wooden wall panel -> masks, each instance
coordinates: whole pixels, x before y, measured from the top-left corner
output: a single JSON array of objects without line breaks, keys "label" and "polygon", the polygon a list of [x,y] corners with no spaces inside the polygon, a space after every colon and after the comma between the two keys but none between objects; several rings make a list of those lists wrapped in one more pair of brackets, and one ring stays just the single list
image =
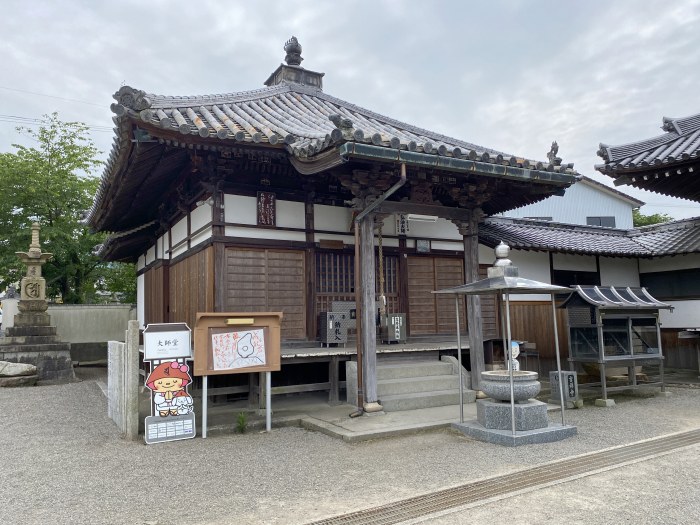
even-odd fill
[{"label": "wooden wall panel", "polygon": [[209,247],[204,250],[182,260],[170,267],[170,303],[169,322],[186,322],[190,328],[194,328],[197,312],[214,312],[214,271],[213,267],[214,257],[214,247]]},{"label": "wooden wall panel", "polygon": [[282,322],[281,334],[284,339],[306,339],[306,309],[305,256],[304,251],[229,248],[226,250],[225,311],[281,311],[285,313]]},{"label": "wooden wall panel", "polygon": [[[456,328],[454,296],[444,296],[432,294],[434,290],[451,287],[464,283],[463,262],[461,258],[427,257],[408,257],[408,271],[409,323],[410,335],[447,334],[455,333]],[[466,333],[466,318],[464,309],[460,309],[460,324],[463,333]]]},{"label": "wooden wall panel", "polygon": [[[435,290],[447,288],[464,284],[464,264],[462,259],[450,258],[434,258],[435,268]],[[455,298],[451,295],[436,295],[432,294],[435,300],[436,308],[437,333],[444,334],[456,333],[456,325]],[[460,325],[462,333],[466,333],[466,311],[460,304]]]},{"label": "wooden wall panel", "polygon": [[166,292],[165,287],[167,283],[167,277],[168,267],[161,265],[150,269],[144,273],[144,324],[168,322]]},{"label": "wooden wall panel", "polygon": [[409,331],[410,335],[436,334],[436,306],[434,296],[431,292],[435,289],[435,275],[433,257],[408,257],[408,292],[409,314]]},{"label": "wooden wall panel", "polygon": [[[497,339],[500,337],[500,331],[497,307],[497,298],[495,294],[481,296],[482,327],[484,340]],[[487,270],[488,266],[482,264],[479,269],[479,278],[483,279],[487,277]]]},{"label": "wooden wall panel", "polygon": [[[553,335],[554,331],[551,301],[511,301],[511,335],[513,340],[521,340],[536,343],[541,359],[556,359]],[[565,309],[557,308],[557,323],[559,338],[559,346],[563,369],[568,369],[568,341],[567,314]]]},{"label": "wooden wall panel", "polygon": [[662,348],[665,357],[664,366],[670,368],[675,368],[691,370],[699,370],[699,365],[698,360],[700,357],[700,339],[696,338],[680,339],[678,338],[679,329],[665,329],[661,328]]}]

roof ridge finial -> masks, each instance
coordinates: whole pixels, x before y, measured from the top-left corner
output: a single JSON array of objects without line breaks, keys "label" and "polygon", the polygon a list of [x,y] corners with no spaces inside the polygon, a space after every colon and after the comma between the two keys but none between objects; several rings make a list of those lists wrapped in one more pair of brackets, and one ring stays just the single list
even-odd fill
[{"label": "roof ridge finial", "polygon": [[301,56],[302,48],[295,36],[292,36],[285,44],[283,49],[284,49],[286,53],[285,60],[286,64],[292,66],[300,66],[303,59]]}]

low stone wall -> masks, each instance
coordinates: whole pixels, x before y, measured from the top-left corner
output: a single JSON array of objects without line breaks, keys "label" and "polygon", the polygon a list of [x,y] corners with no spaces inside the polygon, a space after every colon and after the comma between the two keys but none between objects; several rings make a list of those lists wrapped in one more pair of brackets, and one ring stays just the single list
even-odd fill
[{"label": "low stone wall", "polygon": [[124,334],[129,321],[136,319],[136,306],[119,304],[109,305],[73,305],[51,304],[48,309],[51,319],[51,324],[57,328],[57,333],[60,340],[71,344],[71,357],[73,361],[83,362],[106,361],[108,352],[107,341],[124,341]]}]

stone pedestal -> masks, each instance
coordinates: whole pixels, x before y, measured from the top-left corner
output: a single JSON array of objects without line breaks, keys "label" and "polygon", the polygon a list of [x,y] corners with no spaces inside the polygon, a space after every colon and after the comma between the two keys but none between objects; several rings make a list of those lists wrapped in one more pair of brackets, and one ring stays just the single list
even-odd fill
[{"label": "stone pedestal", "polygon": [[[480,424],[488,429],[512,430],[511,417],[511,407],[510,403],[501,402],[490,399],[477,400],[477,419]],[[516,431],[532,430],[547,427],[549,423],[547,412],[547,404],[533,399],[514,404],[515,420],[515,427]]]},{"label": "stone pedestal", "polygon": [[17,313],[14,326],[7,328],[5,338],[0,340],[0,360],[12,362],[31,364],[36,366],[39,380],[59,381],[75,379],[70,352],[70,343],[60,343],[55,326],[50,326],[50,316],[44,312]]},{"label": "stone pedestal", "polygon": [[[536,372],[524,371],[514,371],[512,388],[510,372],[506,370],[498,371],[482,372],[481,388],[493,398],[477,400],[477,420],[453,424],[453,428],[477,440],[508,446],[551,442],[561,440],[577,434],[576,426],[554,424],[549,422],[547,404],[527,397],[536,395],[541,391]],[[512,412],[514,412],[515,432],[513,432]],[[515,403],[511,405],[511,389]]]}]

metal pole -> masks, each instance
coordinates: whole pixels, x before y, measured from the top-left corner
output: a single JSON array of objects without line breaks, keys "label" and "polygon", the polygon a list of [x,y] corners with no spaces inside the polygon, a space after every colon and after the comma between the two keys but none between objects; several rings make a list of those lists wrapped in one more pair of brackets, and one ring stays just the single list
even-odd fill
[{"label": "metal pole", "polygon": [[460,415],[460,423],[464,423],[463,404],[463,392],[462,369],[461,337],[460,330],[460,320],[459,322],[460,315],[459,304],[460,296],[455,293],[456,316],[457,338],[458,361],[459,393]]},{"label": "metal pole", "polygon": [[272,413],[271,408],[271,372],[267,370],[266,375],[266,431],[269,432],[271,431],[271,417]]},{"label": "metal pole", "polygon": [[656,326],[657,338],[659,353],[659,365],[661,388],[661,393],[665,392],[664,371],[664,356],[663,352],[659,320],[657,312],[656,319]]},{"label": "metal pole", "polygon": [[502,335],[502,340],[504,356],[504,364],[508,370],[508,361],[507,363],[508,352],[506,344],[507,344],[506,328],[505,324],[504,307],[504,294],[499,293],[497,296],[498,300],[498,304],[500,311],[500,327]]},{"label": "metal pole", "polygon": [[208,376],[204,375],[202,379],[202,397],[203,395],[202,404],[202,438],[207,438],[207,403],[208,395],[207,391],[208,387]]},{"label": "metal pole", "polygon": [[563,379],[561,375],[561,370],[560,351],[558,337],[558,331],[555,302],[555,298],[553,294],[551,294],[551,298],[553,315],[554,331],[555,349],[557,366],[557,370],[560,394],[560,398],[562,421],[562,426],[565,426],[565,405],[563,391]]},{"label": "metal pole", "polygon": [[507,337],[508,347],[506,352],[506,356],[508,360],[508,366],[510,373],[510,387],[511,409],[512,435],[516,436],[515,423],[514,394],[514,385],[512,359],[512,346],[511,335],[510,312],[509,294],[506,294],[506,317]]}]

